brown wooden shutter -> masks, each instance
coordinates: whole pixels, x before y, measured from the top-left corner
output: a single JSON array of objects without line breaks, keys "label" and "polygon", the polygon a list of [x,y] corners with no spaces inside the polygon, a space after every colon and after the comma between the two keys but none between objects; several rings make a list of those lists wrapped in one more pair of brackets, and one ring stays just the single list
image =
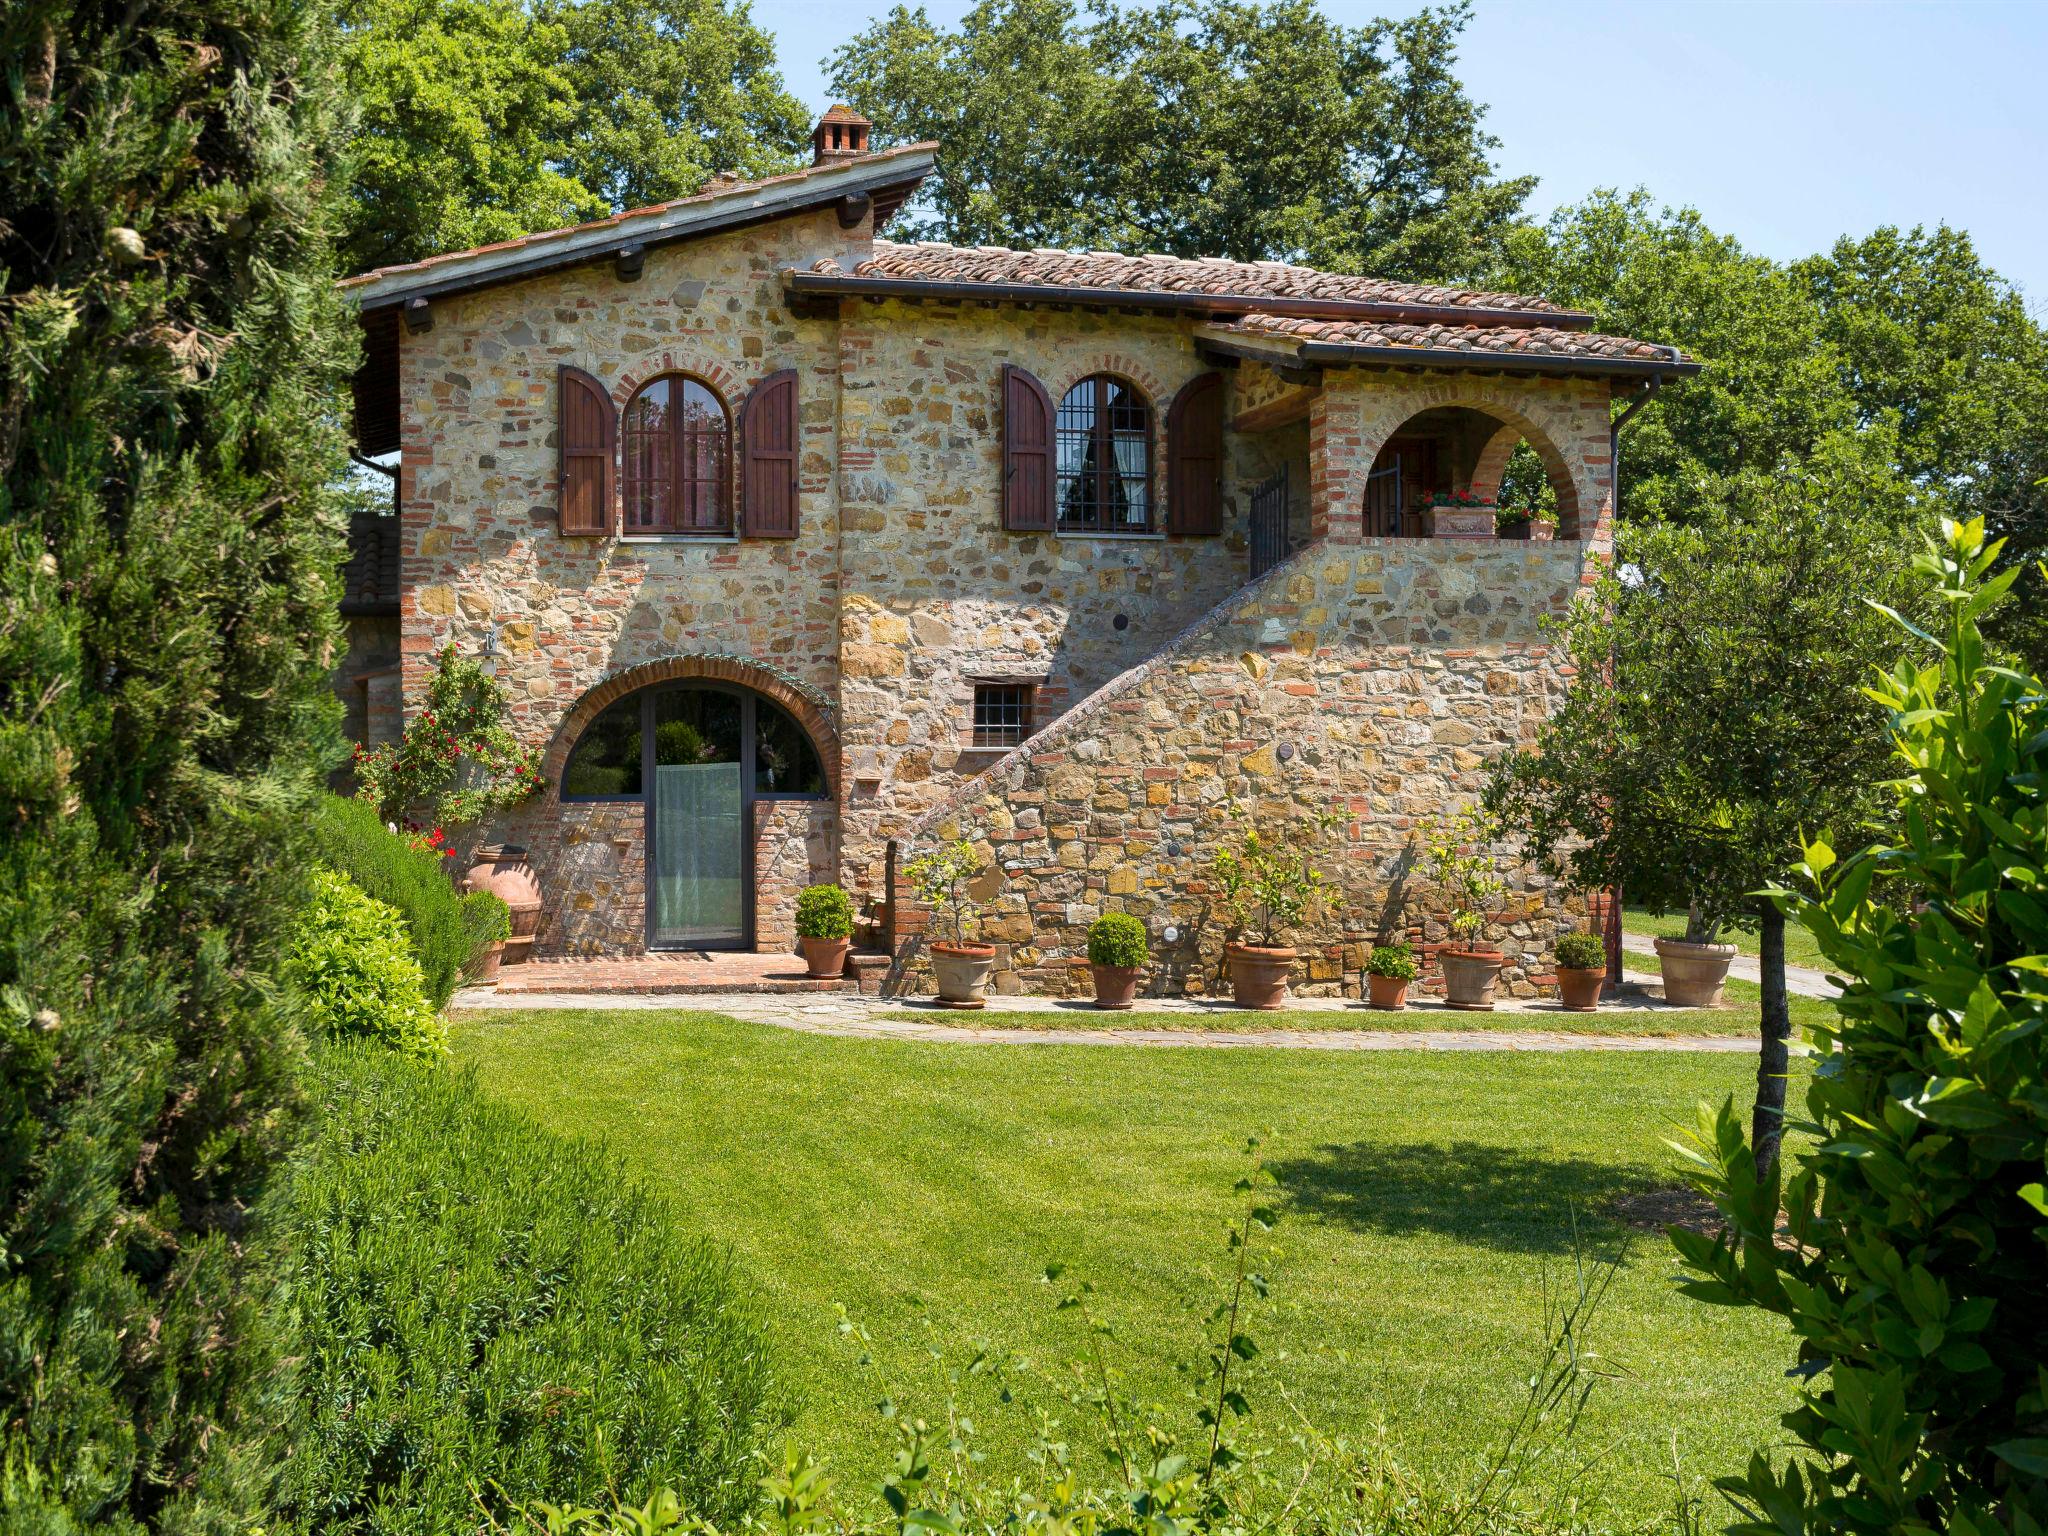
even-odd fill
[{"label": "brown wooden shutter", "polygon": [[796,370],[779,370],[758,382],[748,396],[741,413],[742,464],[742,533],[755,537],[794,538],[798,531],[798,395]]},{"label": "brown wooden shutter", "polygon": [[599,381],[587,372],[565,364],[559,367],[559,416],[557,429],[559,468],[558,520],[560,534],[567,536],[608,535],[613,529],[616,413],[609,395]]},{"label": "brown wooden shutter", "polygon": [[1188,382],[1178,393],[1169,411],[1167,426],[1168,476],[1168,533],[1181,536],[1215,536],[1222,532],[1223,413],[1224,401],[1223,376],[1211,371]]},{"label": "brown wooden shutter", "polygon": [[1025,532],[1051,532],[1054,527],[1055,481],[1053,447],[1054,414],[1052,401],[1041,383],[1028,371],[1006,364],[1001,370],[1003,458],[1002,517],[1004,529]]}]

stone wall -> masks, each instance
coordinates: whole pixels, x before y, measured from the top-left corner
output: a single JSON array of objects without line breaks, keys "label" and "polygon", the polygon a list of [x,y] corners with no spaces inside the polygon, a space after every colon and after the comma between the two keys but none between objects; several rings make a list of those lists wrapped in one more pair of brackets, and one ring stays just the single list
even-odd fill
[{"label": "stone wall", "polygon": [[[997,870],[981,886],[992,902],[986,935],[1000,946],[996,985],[1005,991],[1083,989],[1086,925],[1110,907],[1143,917],[1154,940],[1154,991],[1207,990],[1217,985],[1226,925],[1208,874],[1216,851],[1238,835],[1229,808],[1241,804],[1263,830],[1286,832],[1327,811],[1343,821],[1324,863],[1341,894],[1306,934],[1299,985],[1312,992],[1334,990],[1375,940],[1408,934],[1429,951],[1446,939],[1440,894],[1420,889],[1415,869],[1422,825],[1443,810],[1476,800],[1490,756],[1533,740],[1568,676],[1545,627],[1588,588],[1609,551],[1611,498],[1605,386],[1586,380],[1438,378],[1331,371],[1311,404],[1307,423],[1311,511],[1319,542],[1225,601],[1179,639],[925,814],[902,841],[905,858],[938,837],[969,836]],[[1534,439],[1559,489],[1566,520],[1557,542],[1361,539],[1364,478],[1384,441],[1419,412],[1447,405],[1483,409]],[[1488,933],[1510,956],[1502,982],[1515,993],[1532,992],[1558,930],[1584,921],[1583,896],[1557,889],[1502,849],[1512,890]],[[895,984],[917,984],[919,942],[909,942]]]},{"label": "stone wall", "polygon": [[400,624],[396,616],[350,615],[343,619],[346,649],[333,674],[331,686],[344,707],[343,734],[349,742],[375,746],[397,734],[397,719],[376,717],[369,698],[373,676],[398,667],[400,655]]},{"label": "stone wall", "polygon": [[795,921],[797,899],[805,886],[837,880],[838,810],[833,804],[818,801],[764,800],[754,802],[755,822],[753,847],[757,952],[794,953],[797,949]]},{"label": "stone wall", "polygon": [[[1238,835],[1229,808],[1242,804],[1262,831],[1284,831],[1323,811],[1341,817],[1341,830],[1317,859],[1341,892],[1328,913],[1295,940],[1305,953],[1297,983],[1310,993],[1334,991],[1375,939],[1409,934],[1427,947],[1446,939],[1439,899],[1418,884],[1416,832],[1440,810],[1475,799],[1489,755],[1532,740],[1564,681],[1560,658],[1540,640],[1537,620],[1570,604],[1599,552],[1587,543],[1381,541],[1312,547],[1231,600],[1171,648],[1091,700],[928,817],[901,849],[905,858],[938,839],[965,835],[1001,873],[982,885],[991,898],[983,934],[1000,948],[995,984],[1000,991],[1085,991],[1085,929],[1103,910],[1126,910],[1145,920],[1154,946],[1151,992],[1215,990],[1226,926],[1209,872],[1215,853]],[[1487,934],[1509,954],[1504,985],[1526,995],[1558,931],[1583,920],[1584,904],[1509,860],[1510,895]],[[912,944],[897,985],[922,984],[918,945]]]},{"label": "stone wall", "polygon": [[1156,317],[998,307],[890,304],[849,306],[841,323],[842,671],[840,701],[849,786],[842,836],[844,871],[852,889],[878,895],[885,842],[1000,756],[966,743],[974,679],[1023,678],[1039,683],[1037,721],[1050,721],[1148,656],[1245,580],[1245,481],[1229,479],[1222,537],[1194,539],[1010,533],[1001,528],[1000,379],[1006,362],[1032,371],[1055,401],[1090,373],[1108,372],[1136,384],[1153,407],[1153,496],[1166,492],[1165,420],[1176,391],[1208,367],[1196,355],[1187,323]]}]

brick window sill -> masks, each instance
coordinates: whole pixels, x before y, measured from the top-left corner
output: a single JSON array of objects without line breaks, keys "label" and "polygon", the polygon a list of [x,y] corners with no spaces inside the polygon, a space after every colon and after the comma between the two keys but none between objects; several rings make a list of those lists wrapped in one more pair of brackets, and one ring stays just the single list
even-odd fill
[{"label": "brick window sill", "polygon": [[622,545],[715,545],[736,544],[742,541],[737,533],[698,533],[694,534],[622,534],[618,540]]},{"label": "brick window sill", "polygon": [[1100,532],[1084,530],[1055,530],[1054,537],[1061,540],[1087,542],[1164,542],[1167,538],[1165,531],[1141,532],[1118,531],[1114,532]]}]

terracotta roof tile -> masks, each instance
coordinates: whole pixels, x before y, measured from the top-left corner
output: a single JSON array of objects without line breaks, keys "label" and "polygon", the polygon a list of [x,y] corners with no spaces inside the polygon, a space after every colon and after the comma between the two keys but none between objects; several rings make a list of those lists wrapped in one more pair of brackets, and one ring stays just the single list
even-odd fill
[{"label": "terracotta roof tile", "polygon": [[400,519],[390,514],[358,511],[351,516],[349,532],[349,556],[342,572],[341,614],[362,616],[395,615],[399,612],[400,570]]},{"label": "terracotta roof tile", "polygon": [[[1245,262],[1214,258],[1189,259],[1160,255],[1135,256],[1108,252],[954,246],[940,243],[904,244],[877,239],[871,257],[857,266],[854,276],[966,283],[1002,283],[1132,290],[1148,292],[1345,301],[1567,313],[1547,300],[1507,293],[1332,274],[1276,261]],[[821,262],[815,270],[844,275]]]},{"label": "terracotta roof tile", "polygon": [[1216,329],[1250,338],[1277,338],[1352,346],[1568,357],[1587,357],[1671,363],[1673,349],[1635,339],[1539,326],[1463,326],[1402,324],[1370,320],[1330,320],[1251,313]]},{"label": "terracotta roof tile", "polygon": [[723,174],[711,178],[695,193],[680,198],[620,212],[600,219],[463,250],[439,253],[417,261],[376,268],[342,280],[339,286],[345,290],[396,274],[426,272],[444,264],[488,254],[545,244],[589,231],[615,226],[650,215],[799,181],[827,172],[838,172],[847,166],[867,164],[913,153],[927,153],[938,147],[930,142],[895,147],[869,155],[841,158],[752,181],[741,181]]}]

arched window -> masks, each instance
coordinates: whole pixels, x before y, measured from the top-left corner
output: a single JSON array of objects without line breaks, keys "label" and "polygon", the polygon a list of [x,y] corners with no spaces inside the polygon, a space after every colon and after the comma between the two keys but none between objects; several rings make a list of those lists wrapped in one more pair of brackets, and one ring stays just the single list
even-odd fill
[{"label": "arched window", "polygon": [[1153,531],[1151,487],[1151,410],[1142,394],[1129,382],[1103,373],[1080,380],[1062,396],[1057,413],[1057,487],[1058,528],[1063,532],[1143,533]]},{"label": "arched window", "polygon": [[668,374],[650,381],[635,394],[625,410],[622,437],[624,525],[625,534],[725,534],[733,530],[730,484],[730,417],[720,397],[699,379],[681,374]]},{"label": "arched window", "polygon": [[823,797],[828,789],[819,753],[801,724],[773,700],[732,686],[704,683],[657,684],[629,695],[608,707],[585,727],[564,768],[561,791],[563,800],[640,799],[652,773],[657,779],[661,768],[730,763],[746,782],[750,797]]}]

